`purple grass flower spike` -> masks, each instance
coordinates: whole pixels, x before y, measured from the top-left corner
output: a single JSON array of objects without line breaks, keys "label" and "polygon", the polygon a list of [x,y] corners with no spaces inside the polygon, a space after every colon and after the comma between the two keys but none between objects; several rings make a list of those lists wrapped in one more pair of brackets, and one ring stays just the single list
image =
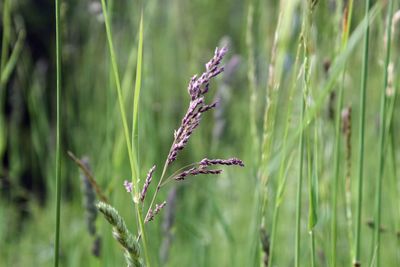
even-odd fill
[{"label": "purple grass flower spike", "polygon": [[123,185],[124,185],[125,188],[128,193],[131,193],[133,189],[133,183],[131,182],[127,182],[129,181],[125,180]]},{"label": "purple grass flower spike", "polygon": [[167,203],[166,201],[165,201],[160,204],[156,204],[154,211],[150,209],[145,219],[145,223],[146,223],[153,220],[156,215],[164,208]]},{"label": "purple grass flower spike", "polygon": [[239,166],[244,167],[244,164],[242,160],[235,158],[231,158],[226,160],[220,159],[209,159],[205,158],[200,162],[200,166],[204,166],[219,165],[226,165],[228,166],[235,165]]},{"label": "purple grass flower spike", "polygon": [[180,127],[174,132],[174,140],[171,149],[167,158],[167,164],[169,165],[176,160],[179,151],[183,150],[193,132],[198,126],[200,123],[202,114],[216,107],[217,102],[210,104],[205,104],[204,95],[208,92],[211,79],[215,77],[222,72],[223,72],[224,68],[220,66],[222,60],[228,49],[224,47],[220,49],[216,48],[214,56],[206,65],[206,71],[199,77],[195,74],[189,82],[188,88],[188,92],[191,98],[190,104],[186,113],[182,120]]},{"label": "purple grass flower spike", "polygon": [[[243,161],[237,158],[223,159],[210,159],[206,158],[201,161],[189,165],[189,167],[181,171],[170,176],[164,176],[169,166],[176,160],[179,152],[185,148],[190,138],[194,131],[199,125],[203,114],[213,109],[218,105],[218,101],[210,103],[206,103],[205,98],[205,94],[209,92],[211,79],[222,73],[225,69],[221,65],[223,58],[227,52],[227,47],[220,48],[216,48],[213,58],[205,65],[206,70],[200,75],[195,75],[191,78],[187,89],[190,97],[189,105],[186,112],[181,121],[179,128],[174,131],[174,139],[169,152],[160,178],[154,194],[152,201],[145,217],[145,223],[153,220],[154,218],[166,204],[165,200],[162,204],[156,204],[153,208],[153,203],[157,195],[161,188],[166,182],[165,180],[170,178],[178,181],[185,180],[187,177],[205,174],[217,175],[222,173],[223,169],[213,169],[214,165],[234,165],[244,167]],[[154,166],[150,171],[144,184],[140,197],[140,201],[143,202],[148,188],[150,184],[154,170]]]},{"label": "purple grass flower spike", "polygon": [[165,207],[166,203],[166,201],[162,202],[160,205],[156,204],[155,210],[155,214],[158,214],[161,210],[162,209]]},{"label": "purple grass flower spike", "polygon": [[215,175],[223,173],[221,172],[223,171],[219,169],[215,170],[210,170],[203,168],[205,167],[199,166],[201,167],[194,167],[187,170],[175,176],[174,179],[180,181],[180,180],[184,180],[187,176],[194,176],[202,174],[213,174]]},{"label": "purple grass flower spike", "polygon": [[156,167],[155,164],[149,171],[146,178],[143,188],[140,195],[140,201],[143,202],[145,198],[148,188],[152,180],[152,177]]}]

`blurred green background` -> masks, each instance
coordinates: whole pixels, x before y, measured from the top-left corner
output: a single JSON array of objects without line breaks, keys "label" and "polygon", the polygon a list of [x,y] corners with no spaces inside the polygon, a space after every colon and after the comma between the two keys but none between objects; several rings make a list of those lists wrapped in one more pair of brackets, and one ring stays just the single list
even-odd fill
[{"label": "blurred green background", "polygon": [[[139,166],[142,179],[153,164],[157,165],[156,180],[160,176],[173,136],[188,105],[187,85],[193,74],[201,74],[217,46],[227,45],[230,49],[224,61],[227,71],[212,84],[208,99],[218,98],[221,103],[218,109],[206,116],[175,164],[175,168],[203,159],[238,157],[245,162],[246,168],[229,168],[219,177],[195,177],[187,182],[171,184],[162,191],[159,199],[174,198],[173,204],[147,226],[152,262],[156,266],[259,266],[262,258],[259,227],[260,194],[267,194],[265,231],[270,232],[278,182],[276,178],[280,161],[288,165],[286,188],[283,198],[274,254],[276,266],[293,266],[295,202],[298,165],[288,163],[298,158],[297,145],[292,143],[287,151],[281,151],[284,126],[289,123],[289,139],[295,141],[298,137],[302,79],[296,80],[292,104],[288,101],[292,78],[302,74],[294,70],[296,54],[302,20],[301,1],[223,0],[119,1],[107,0],[128,118],[131,122],[140,12],[144,10],[144,48],[139,116]],[[49,266],[53,265],[55,217],[55,125],[55,35],[54,2],[46,0],[10,0],[10,10],[5,12],[5,0],[0,1],[1,12],[2,61],[14,60],[9,76],[1,79],[0,96],[0,266]],[[87,231],[79,168],[66,154],[69,150],[79,157],[87,156],[97,182],[126,220],[129,229],[136,232],[134,206],[130,196],[123,187],[123,181],[130,178],[129,164],[112,72],[100,2],[93,0],[61,1],[62,57],[61,127],[62,143],[61,266],[121,266],[125,264],[121,250],[112,237],[109,225],[99,215],[96,221],[97,234],[101,239],[101,253],[99,259],[91,253],[94,238]],[[320,99],[321,106],[317,108],[319,163],[319,219],[315,231],[318,266],[329,266],[331,204],[335,126],[333,116],[337,115],[334,93],[322,94],[328,90],[335,92],[340,85],[341,78],[327,87],[330,74],[326,72],[326,66],[338,59],[344,1],[328,0],[317,3],[310,30],[311,48],[311,86],[315,99]],[[378,160],[379,106],[384,71],[386,1],[376,1],[374,5],[376,12],[371,28],[366,123],[365,177],[362,226],[362,256],[368,264],[373,256],[372,231],[367,222],[374,217],[374,194]],[[399,163],[398,119],[399,105],[393,100],[393,117],[383,191],[382,266],[400,266],[400,215],[399,204],[400,183],[396,168]],[[278,43],[277,58],[282,61],[282,73],[278,78],[279,86],[271,158],[267,166],[260,166],[260,148],[251,131],[253,121],[258,139],[262,139],[269,67],[279,13],[292,7],[294,13],[281,19],[288,28],[278,27],[277,33],[287,38]],[[352,165],[354,177],[356,173],[360,73],[362,57],[362,37],[354,37],[355,46],[346,57],[348,65],[340,64],[335,68],[346,71],[344,82],[344,104],[353,108]],[[350,266],[352,241],[348,236],[344,202],[345,181],[341,177],[338,218],[338,266]],[[305,185],[304,190],[301,266],[310,266],[309,242],[307,233],[308,191]],[[395,29],[393,37],[394,89],[398,83],[399,31]],[[350,36],[362,21],[364,5],[356,0]],[[261,191],[257,173],[265,167],[270,170],[267,191]],[[290,104],[293,112],[288,123],[285,113]],[[354,201],[356,178],[351,180]],[[344,155],[341,173],[345,175]],[[257,97],[251,101],[252,91]]]}]

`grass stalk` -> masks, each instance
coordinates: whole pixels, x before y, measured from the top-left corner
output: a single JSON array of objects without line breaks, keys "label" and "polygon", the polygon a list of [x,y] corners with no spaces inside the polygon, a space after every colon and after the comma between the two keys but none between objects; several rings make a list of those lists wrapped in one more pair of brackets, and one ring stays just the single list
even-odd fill
[{"label": "grass stalk", "polygon": [[381,234],[380,227],[381,223],[382,203],[382,184],[384,169],[385,150],[386,120],[387,93],[388,79],[388,71],[390,62],[391,42],[391,25],[393,9],[393,0],[390,0],[387,14],[386,29],[386,52],[385,59],[384,80],[384,84],[381,96],[380,117],[379,145],[379,160],[378,175],[376,183],[376,190],[375,194],[376,198],[375,202],[376,214],[375,224],[374,239],[374,248],[376,248],[376,261],[375,266],[378,267],[380,266],[380,240]]},{"label": "grass stalk", "polygon": [[[138,46],[137,56],[136,75],[135,88],[134,99],[133,110],[132,133],[132,150],[137,153],[136,159],[139,159],[138,149],[139,147],[138,124],[138,113],[140,94],[141,89],[142,71],[142,67],[143,45],[143,10],[142,8],[140,19],[139,31]],[[139,164],[137,164],[137,174],[141,173],[139,169]],[[135,150],[135,143],[137,144]],[[136,143],[135,139],[137,139]]]},{"label": "grass stalk", "polygon": [[[318,168],[317,164],[318,160],[318,148],[317,144],[318,140],[318,135],[317,120],[315,117],[314,122],[314,139],[311,138],[311,130],[307,135],[307,164],[308,168],[307,173],[308,177],[309,197],[309,205],[308,228],[310,236],[311,264],[312,267],[315,267],[315,241],[314,228],[318,221],[317,208],[317,194],[318,190],[317,175]],[[312,25],[313,11],[315,7],[311,0],[307,9],[307,15],[305,19],[305,24],[303,40],[304,44],[304,99],[311,99],[311,102],[306,107],[311,105],[314,98],[311,90],[310,69],[310,32]],[[313,147],[310,146],[313,141]],[[308,123],[312,123],[309,120]]]},{"label": "grass stalk", "polygon": [[141,209],[138,204],[139,191],[137,181],[138,181],[137,170],[137,162],[136,153],[133,153],[132,148],[132,143],[130,139],[128,125],[126,116],[125,111],[125,107],[122,92],[115,52],[112,40],[112,33],[106,5],[105,0],[101,0],[102,7],[105,23],[107,38],[111,60],[112,67],[114,76],[114,80],[116,84],[117,93],[124,133],[125,140],[127,147],[132,177],[132,181],[134,185],[134,189],[133,196],[134,199],[137,218],[140,230],[140,234],[142,242],[144,255],[145,256],[146,266],[151,267],[148,252],[147,243],[147,239],[146,234],[144,228],[144,222]]},{"label": "grass stalk", "polygon": [[365,18],[367,21],[364,31],[365,30],[363,54],[362,72],[361,76],[360,99],[359,131],[359,135],[358,140],[359,140],[358,149],[359,153],[358,168],[358,186],[357,190],[358,194],[357,198],[356,219],[355,244],[355,251],[354,266],[360,266],[361,264],[360,258],[361,242],[361,224],[362,210],[363,176],[364,159],[365,117],[365,108],[367,85],[368,64],[369,44],[369,30],[370,32],[369,18],[370,0],[365,0]]},{"label": "grass stalk", "polygon": [[10,10],[10,1],[8,0],[4,0],[3,5],[3,14],[2,21],[3,25],[2,44],[1,49],[0,70],[0,74],[2,74],[6,63],[7,62],[9,47],[11,25]]},{"label": "grass stalk", "polygon": [[308,92],[308,72],[309,68],[308,47],[307,41],[308,35],[308,27],[310,27],[310,16],[309,12],[311,12],[308,7],[307,2],[303,6],[303,18],[301,34],[301,39],[303,46],[303,86],[301,96],[301,105],[300,124],[301,126],[306,125],[300,132],[299,151],[299,173],[297,186],[296,209],[295,248],[295,252],[294,267],[300,267],[300,257],[301,249],[300,251],[301,235],[301,225],[302,203],[302,193],[303,175],[304,155],[305,151],[304,150],[305,132],[308,124],[305,120],[306,101]]},{"label": "grass stalk", "polygon": [[[286,177],[284,171],[287,164],[286,159],[283,155],[280,165],[278,175],[278,188],[275,200],[275,207],[272,222],[270,246],[268,266],[273,266],[274,252],[277,228],[279,219],[279,215],[280,205],[281,204],[285,187]],[[289,94],[289,97],[286,112],[286,123],[283,138],[282,150],[286,151],[287,147],[289,130],[292,110],[293,106],[293,95],[295,91],[298,72],[299,59],[302,45],[299,39],[299,44],[297,49],[295,62],[294,65],[293,77]]]},{"label": "grass stalk", "polygon": [[[316,266],[315,236],[314,229],[318,221],[318,159],[318,124],[316,120],[314,123],[314,138],[312,141],[311,137],[308,137],[308,167],[309,185],[309,217],[308,228],[310,236],[311,264],[312,267]],[[311,143],[313,143],[313,148],[311,148]]]},{"label": "grass stalk", "polygon": [[[341,111],[343,107],[343,101],[344,81],[346,70],[345,72],[346,67],[345,65],[342,75],[342,82],[339,88],[338,100],[337,105],[336,111],[335,130],[335,135],[334,170],[333,194],[332,203],[332,217],[331,234],[332,238],[331,251],[331,266],[334,267],[336,266],[337,240],[337,200],[339,179],[339,175],[341,152],[341,126],[342,122],[341,117]],[[350,0],[345,8],[342,26],[342,31],[341,50],[343,51],[347,46],[349,31],[351,24],[353,2],[354,1]]]},{"label": "grass stalk", "polygon": [[[259,152],[259,140],[257,128],[257,111],[256,107],[257,103],[257,86],[256,81],[254,55],[253,32],[252,30],[253,26],[254,10],[254,6],[251,0],[248,7],[247,21],[246,38],[246,44],[248,51],[248,69],[247,76],[249,84],[250,94],[250,103],[249,107],[250,123],[250,130],[251,138],[253,142],[253,153],[258,156]],[[255,162],[254,165],[257,166],[257,162]]]},{"label": "grass stalk", "polygon": [[[6,91],[3,85],[2,79],[7,60],[9,51],[8,50],[9,41],[10,37],[10,30],[11,26],[10,19],[10,5],[9,0],[4,0],[3,4],[2,25],[2,42],[1,47],[0,70],[0,161],[3,161],[3,155],[6,149],[7,137],[6,138],[7,132],[5,114],[3,114],[5,103]],[[3,175],[4,170],[2,164],[0,164],[0,175]]]},{"label": "grass stalk", "polygon": [[55,0],[55,6],[56,40],[56,163],[56,174],[56,215],[55,238],[54,261],[54,266],[58,267],[59,263],[59,254],[60,232],[61,203],[61,153],[60,149],[61,131],[60,108],[61,78],[61,47],[62,43],[60,33],[61,35],[60,10],[60,0]]},{"label": "grass stalk", "polygon": [[[303,172],[303,168],[304,146],[304,129],[300,132],[299,145],[299,163],[298,161],[299,167],[299,173],[297,186],[296,209],[296,222],[295,245],[295,267],[299,267],[300,265],[299,261],[300,253],[301,228],[301,212],[302,212],[301,208],[302,196],[301,192],[302,190]],[[301,99],[301,113],[300,122],[302,126],[303,124],[305,109],[305,100],[303,96]]]}]

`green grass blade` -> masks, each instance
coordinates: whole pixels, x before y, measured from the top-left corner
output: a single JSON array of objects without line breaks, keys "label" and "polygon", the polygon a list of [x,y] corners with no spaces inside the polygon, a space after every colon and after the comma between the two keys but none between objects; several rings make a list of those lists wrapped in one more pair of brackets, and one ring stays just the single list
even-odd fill
[{"label": "green grass blade", "polygon": [[7,62],[2,70],[1,75],[0,84],[0,88],[3,88],[4,86],[7,82],[10,77],[10,76],[15,68],[17,62],[22,50],[26,35],[25,30],[21,30],[18,35],[18,38],[13,50]]},{"label": "green grass blade", "polygon": [[[257,96],[258,98],[257,90],[256,75],[254,55],[253,32],[254,8],[253,2],[251,0],[248,7],[247,21],[246,34],[246,44],[248,52],[248,67],[247,76],[249,85],[250,95],[249,115],[250,123],[250,133],[252,138],[253,146],[253,153],[258,156],[259,152],[259,140],[257,128]],[[257,162],[252,163],[257,167]]]},{"label": "green grass blade", "polygon": [[[334,267],[336,266],[337,238],[337,200],[339,179],[340,161],[341,155],[342,155],[340,147],[341,147],[341,126],[342,122],[341,117],[341,112],[343,105],[343,101],[344,81],[346,70],[345,66],[342,73],[342,83],[340,84],[336,111],[335,130],[335,135],[334,170],[333,192],[332,205],[332,214],[331,237],[331,266]],[[347,46],[351,23],[353,2],[354,1],[350,0],[345,8],[347,13],[345,18],[343,18],[342,40],[341,50],[343,51]]]},{"label": "green grass blade", "polygon": [[[139,155],[138,151],[139,145],[138,130],[137,130],[139,102],[141,88],[142,74],[142,67],[143,45],[143,10],[142,10],[140,18],[139,32],[138,47],[137,55],[136,76],[134,96],[133,114],[132,131],[132,146],[133,144],[132,150],[137,153],[136,159],[139,159]],[[136,172],[137,176],[140,174],[139,168],[139,164],[137,164]],[[137,144],[135,150],[135,139],[137,139]]]},{"label": "green grass blade", "polygon": [[2,74],[8,57],[8,47],[10,39],[11,24],[10,9],[10,1],[8,0],[4,0],[3,5],[3,25],[2,44],[1,49],[0,70],[0,74]]},{"label": "green grass blade", "polygon": [[[275,208],[273,216],[272,223],[270,243],[270,248],[268,265],[273,267],[274,251],[275,247],[276,233],[278,226],[278,221],[280,205],[283,200],[283,193],[285,189],[286,181],[287,174],[285,174],[285,167],[291,164],[287,164],[286,158],[283,156],[281,160],[278,175],[278,192],[275,199]],[[299,69],[299,64],[301,48],[302,47],[301,42],[299,37],[298,44],[294,66],[294,69],[292,75],[292,82],[290,90],[286,113],[286,123],[283,138],[282,150],[286,150],[287,145],[288,141],[288,137],[291,120],[293,105],[293,96],[295,92],[296,87],[296,83]]]},{"label": "green grass blade", "polygon": [[106,5],[105,0],[101,0],[102,7],[105,23],[107,38],[114,78],[116,85],[118,99],[123,127],[124,134],[125,140],[127,147],[131,171],[134,188],[133,196],[135,203],[136,212],[140,230],[146,264],[149,267],[150,267],[150,262],[148,253],[147,242],[146,234],[144,230],[144,222],[141,210],[137,204],[139,195],[139,190],[137,184],[138,179],[137,172],[137,166],[136,151],[135,154],[132,150],[132,143],[129,135],[129,131],[122,92],[115,52],[112,40],[112,33]]},{"label": "green grass blade", "polygon": [[360,264],[361,236],[361,227],[362,205],[363,181],[364,154],[365,122],[365,108],[367,85],[368,64],[369,46],[369,33],[370,29],[369,20],[370,4],[370,0],[365,0],[365,18],[367,21],[366,25],[364,29],[365,33],[364,40],[364,49],[361,80],[360,95],[359,134],[358,141],[359,139],[358,149],[359,153],[358,168],[358,184],[357,193],[358,191],[356,214],[356,221],[355,244],[355,254],[354,265],[357,266]]},{"label": "green grass blade", "polygon": [[54,266],[58,267],[59,263],[59,254],[60,232],[61,203],[61,153],[60,149],[61,131],[60,108],[61,78],[61,47],[62,43],[60,33],[61,35],[60,10],[60,0],[55,0],[55,9],[56,31],[56,163],[55,161],[56,167],[56,219],[55,239],[54,260]]},{"label": "green grass blade", "polygon": [[386,28],[386,52],[385,61],[384,80],[384,84],[381,95],[380,120],[379,143],[379,162],[378,173],[375,196],[376,196],[376,216],[375,223],[374,244],[374,248],[377,248],[376,255],[376,262],[375,266],[378,267],[380,266],[380,242],[381,234],[380,227],[381,223],[382,203],[382,184],[384,168],[385,153],[386,127],[386,117],[387,97],[388,75],[388,71],[390,62],[391,42],[391,32],[392,34],[391,25],[393,9],[393,0],[389,0],[389,6],[387,15]]}]

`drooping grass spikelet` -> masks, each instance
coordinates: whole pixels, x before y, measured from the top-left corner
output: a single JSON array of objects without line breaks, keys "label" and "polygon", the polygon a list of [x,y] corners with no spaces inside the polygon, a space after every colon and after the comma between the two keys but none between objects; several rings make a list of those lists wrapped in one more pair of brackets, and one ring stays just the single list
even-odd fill
[{"label": "drooping grass spikelet", "polygon": [[86,177],[91,184],[92,187],[96,193],[98,198],[102,201],[108,203],[108,199],[107,198],[100,187],[97,183],[95,178],[91,172],[82,161],[78,158],[70,151],[67,152],[67,153],[70,158],[76,163],[82,172]]},{"label": "drooping grass spikelet", "polygon": [[228,160],[220,159],[212,159],[204,158],[200,163],[201,166],[221,165],[225,165],[229,166],[236,165],[243,167],[244,167],[244,164],[242,160],[236,158],[226,159]]},{"label": "drooping grass spikelet", "polygon": [[210,170],[206,169],[203,167],[194,167],[182,172],[174,177],[175,180],[179,181],[183,180],[188,176],[196,176],[202,174],[221,174],[223,170],[219,169],[215,170]]},{"label": "drooping grass spikelet", "polygon": [[244,164],[242,160],[236,158],[224,159],[212,159],[204,158],[204,159],[200,161],[196,167],[193,167],[182,172],[178,174],[173,177],[175,180],[183,180],[188,176],[194,176],[202,174],[218,174],[222,173],[222,169],[207,169],[207,167],[215,165],[222,165],[231,166],[236,165],[244,168]]},{"label": "drooping grass spikelet", "polygon": [[[97,215],[97,209],[95,204],[96,200],[96,196],[92,186],[89,180],[85,174],[81,171],[80,174],[81,183],[83,198],[83,205],[85,209],[86,220],[88,231],[93,237],[96,233],[96,229],[95,222]],[[88,170],[90,170],[89,161],[90,160],[86,157],[82,157],[81,161],[85,166]]]},{"label": "drooping grass spikelet", "polygon": [[[101,252],[101,237],[96,234],[96,226],[97,210],[95,202],[96,202],[96,194],[92,185],[89,179],[81,169],[80,175],[83,199],[83,204],[85,211],[86,222],[88,231],[91,236],[95,237],[92,246],[92,254],[97,257],[99,257]],[[89,161],[88,157],[82,157],[81,162],[90,173],[90,168]]]},{"label": "drooping grass spikelet", "polygon": [[99,202],[96,206],[100,212],[104,215],[105,219],[112,225],[113,229],[113,236],[120,244],[123,248],[125,252],[124,254],[128,267],[136,267],[143,266],[140,256],[139,246],[136,240],[133,235],[129,232],[123,219],[119,214],[115,208],[110,205],[103,202]]}]

